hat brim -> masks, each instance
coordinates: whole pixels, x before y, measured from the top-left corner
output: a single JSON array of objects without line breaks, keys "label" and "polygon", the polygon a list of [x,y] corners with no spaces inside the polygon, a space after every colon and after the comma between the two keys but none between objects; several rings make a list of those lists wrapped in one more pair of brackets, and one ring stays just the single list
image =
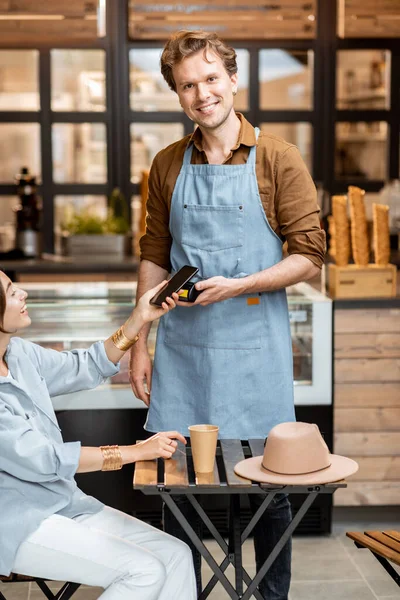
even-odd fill
[{"label": "hat brim", "polygon": [[331,463],[329,467],[319,471],[298,475],[286,475],[276,473],[262,467],[263,456],[259,456],[243,460],[236,464],[234,468],[235,473],[243,477],[257,482],[287,485],[307,485],[331,483],[344,479],[356,473],[358,469],[358,463],[351,459],[338,455],[330,454],[329,456]]}]

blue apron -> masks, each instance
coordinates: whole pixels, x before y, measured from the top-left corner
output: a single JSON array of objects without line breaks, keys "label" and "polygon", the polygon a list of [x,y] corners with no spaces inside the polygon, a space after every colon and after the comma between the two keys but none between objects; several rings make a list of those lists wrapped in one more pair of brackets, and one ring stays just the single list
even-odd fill
[{"label": "blue apron", "polygon": [[[293,393],[293,368],[290,327],[285,289],[274,292],[247,294],[207,306],[178,307],[159,321],[151,391],[151,401],[145,428],[150,431],[177,430],[188,437],[188,425],[209,423],[219,425],[219,437],[244,439],[266,437],[273,426],[282,422],[295,420]],[[199,278],[206,279],[217,275],[229,278],[240,278],[270,267],[282,260],[282,242],[269,225],[261,202],[256,175],[256,145],[250,149],[247,163],[240,165],[191,165],[193,143],[185,151],[182,167],[172,196],[169,227],[172,236],[171,261],[173,273],[186,264],[199,267]]]}]

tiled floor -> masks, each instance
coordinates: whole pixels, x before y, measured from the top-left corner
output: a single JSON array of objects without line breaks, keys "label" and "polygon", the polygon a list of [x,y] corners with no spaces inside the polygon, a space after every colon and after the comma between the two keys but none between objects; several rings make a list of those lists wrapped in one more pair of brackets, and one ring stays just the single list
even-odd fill
[{"label": "tiled floor", "polygon": [[[294,600],[400,600],[400,588],[396,585],[369,551],[356,548],[351,540],[345,537],[345,531],[372,529],[400,529],[400,508],[376,509],[364,507],[350,510],[336,509],[334,513],[333,535],[321,537],[294,537],[293,544],[292,583],[289,599]],[[7,600],[44,600],[44,596],[34,584],[23,584],[0,585],[1,590],[6,596]],[[81,587],[73,597],[73,600],[96,600],[101,594],[101,588],[89,588]],[[248,541],[244,546],[243,562],[250,575],[254,575],[254,560],[252,542]],[[219,583],[210,596],[210,600],[227,600],[229,597]],[[222,558],[222,553],[214,542],[206,542],[216,559]],[[211,572],[207,565],[203,567],[204,583],[209,579]],[[232,581],[232,570],[227,569]]]}]

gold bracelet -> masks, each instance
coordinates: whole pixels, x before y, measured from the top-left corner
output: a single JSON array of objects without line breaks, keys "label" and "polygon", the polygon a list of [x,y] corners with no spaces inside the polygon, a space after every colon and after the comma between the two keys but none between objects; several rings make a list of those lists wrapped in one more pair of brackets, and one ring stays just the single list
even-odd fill
[{"label": "gold bracelet", "polygon": [[103,460],[102,471],[110,471],[122,469],[123,463],[122,454],[120,449],[118,445],[113,445],[109,446],[100,446],[103,456]]},{"label": "gold bracelet", "polygon": [[118,349],[122,351],[126,351],[130,348],[137,342],[139,338],[139,334],[137,334],[133,340],[126,337],[123,331],[122,325],[111,337],[113,343]]}]

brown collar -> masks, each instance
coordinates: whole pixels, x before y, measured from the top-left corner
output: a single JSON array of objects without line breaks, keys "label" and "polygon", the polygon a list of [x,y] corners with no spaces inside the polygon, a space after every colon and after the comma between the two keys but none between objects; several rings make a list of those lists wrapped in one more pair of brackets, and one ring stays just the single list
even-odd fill
[{"label": "brown collar", "polygon": [[[241,113],[236,113],[240,121],[240,129],[237,141],[231,151],[232,152],[236,151],[241,145],[251,147],[257,144],[256,134],[254,128]],[[188,145],[192,142],[199,152],[204,152],[202,141],[202,135],[201,131],[198,126],[195,131],[191,136],[189,140]]]}]

